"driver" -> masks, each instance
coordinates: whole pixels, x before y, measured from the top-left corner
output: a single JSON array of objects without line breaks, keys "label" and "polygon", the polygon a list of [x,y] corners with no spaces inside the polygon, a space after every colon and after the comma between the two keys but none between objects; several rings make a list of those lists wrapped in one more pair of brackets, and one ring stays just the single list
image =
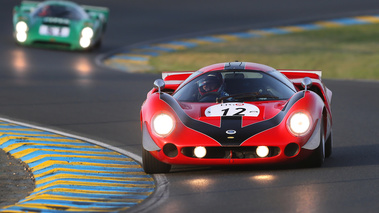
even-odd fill
[{"label": "driver", "polygon": [[222,83],[222,78],[219,78],[214,75],[210,74],[198,83],[200,95],[203,96],[206,94],[213,92],[218,92],[219,89]]},{"label": "driver", "polygon": [[41,10],[38,14],[38,16],[43,17],[45,17],[51,15],[51,9],[49,5],[46,6],[41,9]]}]

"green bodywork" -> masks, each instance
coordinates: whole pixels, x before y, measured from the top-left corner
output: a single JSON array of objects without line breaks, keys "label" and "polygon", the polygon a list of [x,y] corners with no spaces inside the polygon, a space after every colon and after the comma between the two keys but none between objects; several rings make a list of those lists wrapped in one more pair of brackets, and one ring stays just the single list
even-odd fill
[{"label": "green bodywork", "polygon": [[[73,50],[81,50],[92,49],[100,45],[105,31],[109,15],[109,10],[105,7],[100,7],[81,5],[68,1],[46,1],[42,2],[32,1],[22,1],[20,5],[14,7],[13,14],[14,37],[17,43],[24,45],[29,45],[46,47]],[[46,5],[61,6],[72,8],[76,11],[79,11],[82,16],[81,18],[61,17],[52,15],[42,16],[36,14],[42,8],[48,6]],[[91,40],[90,46],[86,48],[81,47],[79,41],[81,37],[81,32],[85,27],[89,27],[93,29],[94,34]],[[28,25],[27,38],[25,41],[21,42],[16,39],[16,25],[19,21],[23,21]]]}]

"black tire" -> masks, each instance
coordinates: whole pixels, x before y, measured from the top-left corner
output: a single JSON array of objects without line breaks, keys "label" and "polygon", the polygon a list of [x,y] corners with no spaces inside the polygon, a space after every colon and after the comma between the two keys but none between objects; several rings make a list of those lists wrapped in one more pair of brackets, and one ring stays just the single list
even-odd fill
[{"label": "black tire", "polygon": [[309,166],[312,167],[321,167],[324,162],[325,158],[325,140],[324,131],[324,127],[323,123],[321,123],[320,128],[320,143],[318,148],[316,148],[308,160]]},{"label": "black tire", "polygon": [[331,156],[333,148],[333,135],[332,130],[331,132],[327,140],[326,139],[325,148],[325,157],[327,158]]},{"label": "black tire", "polygon": [[96,43],[94,46],[94,49],[99,49],[101,47],[102,43],[102,39],[100,38]]},{"label": "black tire", "polygon": [[170,170],[172,165],[164,163],[158,160],[153,156],[149,152],[142,148],[143,150],[142,156],[143,166],[144,171],[149,174],[162,173],[168,173]]}]

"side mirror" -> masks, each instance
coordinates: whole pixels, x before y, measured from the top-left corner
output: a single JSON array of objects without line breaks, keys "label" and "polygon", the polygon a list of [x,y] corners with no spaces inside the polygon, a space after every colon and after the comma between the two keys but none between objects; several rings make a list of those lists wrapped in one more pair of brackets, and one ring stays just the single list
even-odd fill
[{"label": "side mirror", "polygon": [[304,77],[306,78],[303,78],[302,83],[302,85],[305,91],[306,91],[312,86],[312,82],[311,78],[308,77]]},{"label": "side mirror", "polygon": [[158,79],[154,81],[154,88],[158,89],[158,93],[161,93],[161,90],[163,90],[165,86],[165,84],[163,80],[162,79]]}]

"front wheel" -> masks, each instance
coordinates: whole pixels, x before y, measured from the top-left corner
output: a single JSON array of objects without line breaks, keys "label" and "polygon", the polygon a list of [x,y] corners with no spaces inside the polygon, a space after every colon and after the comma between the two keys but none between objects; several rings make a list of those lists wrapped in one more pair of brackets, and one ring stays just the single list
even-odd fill
[{"label": "front wheel", "polygon": [[321,167],[324,162],[325,158],[325,140],[324,127],[323,123],[321,123],[320,128],[320,143],[318,147],[319,148],[316,148],[308,160],[309,166],[312,167]]},{"label": "front wheel", "polygon": [[327,158],[331,156],[333,147],[333,137],[332,130],[331,132],[327,140],[326,139],[325,148],[325,157]]},{"label": "front wheel", "polygon": [[94,48],[95,49],[99,49],[101,47],[102,43],[102,39],[101,38],[95,43]]},{"label": "front wheel", "polygon": [[142,155],[143,167],[144,171],[149,174],[162,173],[168,173],[170,170],[172,165],[164,163],[158,160],[147,151],[143,148],[142,147],[143,151]]}]

